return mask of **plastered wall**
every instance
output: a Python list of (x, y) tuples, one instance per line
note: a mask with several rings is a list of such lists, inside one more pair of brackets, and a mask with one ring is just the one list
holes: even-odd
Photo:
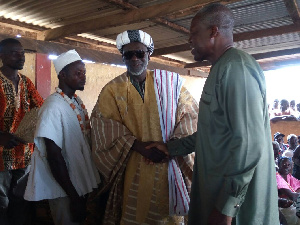
[[(35, 85), (35, 66), (36, 54), (34, 53), (26, 53), (25, 56), (25, 61), (23, 69), (23, 70), (18, 71), (22, 74), (25, 75), (30, 78), (30, 79)], [(0, 67), (2, 67), (2, 62), (0, 59)]]

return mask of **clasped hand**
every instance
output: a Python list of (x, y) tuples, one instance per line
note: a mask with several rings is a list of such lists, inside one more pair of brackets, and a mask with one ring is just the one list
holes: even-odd
[(9, 149), (13, 148), (21, 143), (26, 144), (26, 142), (20, 138), (11, 133), (5, 132), (0, 132), (0, 146), (4, 146), (4, 148)]
[(157, 163), (162, 162), (167, 159), (167, 154), (156, 147), (155, 146), (153, 142), (143, 142), (136, 139), (131, 149), (138, 152), (148, 160), (149, 160), (152, 162)]

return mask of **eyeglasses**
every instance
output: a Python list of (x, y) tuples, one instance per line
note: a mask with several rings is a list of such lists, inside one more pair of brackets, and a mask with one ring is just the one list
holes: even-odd
[(134, 55), (138, 58), (140, 59), (144, 58), (146, 52), (147, 52), (149, 51), (140, 50), (137, 50), (133, 51), (127, 51), (123, 53), (123, 57), (127, 60), (130, 60)]

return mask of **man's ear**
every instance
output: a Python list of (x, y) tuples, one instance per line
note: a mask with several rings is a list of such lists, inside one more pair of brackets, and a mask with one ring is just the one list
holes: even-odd
[(210, 37), (213, 38), (217, 36), (218, 36), (219, 32), (218, 27), (214, 25), (211, 27), (211, 32)]
[(63, 71), (60, 71), (58, 75), (58, 79), (62, 80), (66, 77), (66, 73), (62, 70)]

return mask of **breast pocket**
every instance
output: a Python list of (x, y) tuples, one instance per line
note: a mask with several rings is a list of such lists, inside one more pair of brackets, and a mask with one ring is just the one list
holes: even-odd
[(210, 125), (211, 119), (211, 111), (212, 95), (210, 95), (206, 93), (203, 90), (203, 92), (200, 99), (199, 110), (199, 122), (202, 124), (207, 126)]

